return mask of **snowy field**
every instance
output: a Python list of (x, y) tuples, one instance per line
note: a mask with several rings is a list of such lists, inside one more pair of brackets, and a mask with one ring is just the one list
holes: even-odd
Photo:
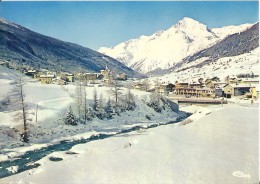
[[(91, 142), (86, 144), (74, 146), (70, 151), (77, 154), (67, 154), (64, 152), (55, 152), (37, 162), (41, 164), (40, 167), (9, 177), (0, 180), (0, 184), (16, 183), (25, 184), (67, 183), (89, 183), (93, 184), (98, 183), (120, 183), (124, 184), (141, 183), (160, 183), (211, 184), (255, 184), (259, 182), (258, 163), (259, 165), (258, 152), (259, 122), (258, 105), (246, 105), (228, 104), (223, 107), (215, 106), (212, 108), (193, 106), (185, 106), (183, 110), (197, 112), (190, 117), (191, 123), (183, 125), (182, 123), (169, 125), (146, 130), (140, 130), (119, 136)], [(53, 162), (48, 159), (52, 156), (64, 159), (58, 162)], [(211, 109), (211, 111), (205, 111), (205, 109)]]

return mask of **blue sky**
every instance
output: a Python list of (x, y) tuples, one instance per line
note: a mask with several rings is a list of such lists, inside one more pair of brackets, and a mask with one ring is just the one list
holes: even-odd
[(208, 2), (199, 2), (0, 2), (0, 17), (4, 18), (8, 20), (26, 27), (37, 32), (63, 40), (79, 44), (91, 48), (95, 50), (102, 46), (111, 47), (123, 41), (143, 35), (149, 35), (159, 30), (166, 29), (175, 24), (184, 17), (189, 17), (197, 20), (205, 24), (209, 27), (220, 27), (228, 25), (237, 25), (245, 23), (253, 23), (258, 21), (258, 2), (254, 1), (244, 2), (233, 2), (235, 1), (225, 2), (216, 1)]

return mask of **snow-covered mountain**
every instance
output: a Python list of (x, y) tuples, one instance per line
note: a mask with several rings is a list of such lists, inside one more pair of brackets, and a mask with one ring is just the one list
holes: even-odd
[(245, 24), (238, 26), (226, 26), (228, 27), (210, 29), (205, 25), (197, 21), (186, 17), (181, 20), (175, 25), (164, 31), (162, 30), (157, 32), (150, 36), (144, 36), (121, 43), (114, 47), (110, 48), (101, 47), (98, 51), (111, 57), (115, 58), (131, 68), (138, 71), (142, 73), (146, 73), (158, 69), (167, 69), (173, 67), (177, 63), (181, 61), (188, 56), (193, 54), (201, 50), (209, 47), (224, 39), (226, 36), (243, 31), (253, 25), (251, 24)]

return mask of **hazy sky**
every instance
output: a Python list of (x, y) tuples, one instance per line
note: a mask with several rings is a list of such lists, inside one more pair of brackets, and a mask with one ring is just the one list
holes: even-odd
[(254, 23), (258, 21), (258, 2), (254, 1), (250, 2), (236, 2), (231, 2), (0, 2), (0, 17), (4, 18), (12, 22), (19, 24), (37, 32), (63, 40), (79, 44), (96, 50), (102, 46), (111, 47), (123, 41), (143, 35), (149, 35), (159, 30), (166, 29), (175, 24), (184, 17), (189, 17), (197, 20), (205, 24), (211, 28), (216, 27), (220, 27), (228, 25), (237, 25), (245, 23)]

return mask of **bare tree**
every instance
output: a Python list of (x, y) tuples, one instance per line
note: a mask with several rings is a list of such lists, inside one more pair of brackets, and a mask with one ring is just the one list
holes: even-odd
[(18, 77), (13, 83), (13, 88), (10, 94), (11, 101), (11, 105), (18, 110), (19, 110), (15, 115), (14, 119), (19, 122), (20, 121), (22, 120), (23, 122), (23, 132), (21, 135), (23, 142), (29, 142), (29, 138), (27, 125), (27, 121), (31, 120), (28, 117), (29, 113), (28, 112), (28, 107), (26, 103), (25, 98), (24, 85), (26, 85), (26, 84), (22, 77)]
[(120, 97), (122, 93), (121, 92), (121, 88), (120, 88), (117, 80), (114, 80), (114, 84), (113, 82), (112, 87), (110, 91), (109, 90), (110, 94), (114, 97), (115, 102), (115, 106), (118, 106), (119, 100)]
[(97, 91), (95, 87), (93, 96), (94, 98), (93, 99), (94, 101), (93, 106), (93, 110), (98, 111), (99, 109), (99, 103), (97, 95)]
[(86, 91), (87, 81), (84, 81), (82, 90), (83, 94), (83, 103), (84, 117), (84, 121), (86, 124), (88, 110), (87, 97)]
[[(81, 121), (84, 114), (83, 114), (87, 107), (86, 106), (86, 90), (83, 82), (83, 78), (81, 77), (80, 77), (78, 82), (76, 84), (76, 90), (75, 95), (76, 107), (78, 118)], [(84, 116), (84, 119), (86, 119), (86, 116)]]
[(145, 79), (142, 83), (143, 87), (145, 91), (148, 91), (150, 87), (148, 79)]

